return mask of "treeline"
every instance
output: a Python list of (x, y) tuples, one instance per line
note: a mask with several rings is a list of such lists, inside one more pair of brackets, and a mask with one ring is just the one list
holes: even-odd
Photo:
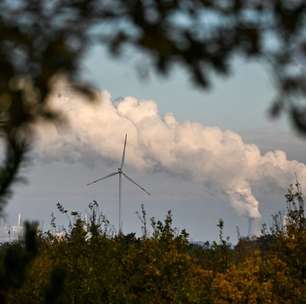
[[(24, 241), (2, 245), (0, 249), (0, 303), (28, 304), (35, 303), (136, 303), (180, 303), (184, 304), (193, 303), (276, 303), (306, 303), (306, 232), (302, 194), (292, 186), (286, 195), (288, 208), (286, 215), (280, 222), (280, 216), (275, 216), (271, 228), (263, 227), (261, 236), (253, 239), (240, 239), (236, 246), (232, 246), (223, 236), (223, 221), (218, 224), (220, 232), (218, 241), (201, 245), (190, 243), (186, 232), (173, 229), (171, 212), (168, 213), (162, 222), (151, 218), (149, 225), (143, 208), (139, 215), (142, 225), (142, 236), (138, 237), (134, 234), (120, 235), (114, 234), (109, 223), (100, 211), (96, 202), (89, 205), (90, 216), (87, 222), (76, 212), (69, 213), (75, 218), (68, 229), (59, 236), (51, 232), (45, 233), (35, 232), (34, 226), (28, 224)], [(58, 209), (65, 214), (70, 214), (59, 204)], [(51, 226), (56, 227), (54, 217)]]

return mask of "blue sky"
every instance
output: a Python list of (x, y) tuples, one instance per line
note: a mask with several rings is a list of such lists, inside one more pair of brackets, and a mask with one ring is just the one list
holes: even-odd
[[(296, 137), (286, 118), (271, 121), (267, 113), (274, 95), (273, 81), (263, 66), (240, 59), (235, 60), (233, 77), (227, 78), (214, 78), (212, 89), (208, 92), (201, 91), (190, 83), (188, 75), (180, 68), (174, 68), (167, 78), (157, 75), (151, 70), (149, 80), (142, 80), (136, 70), (136, 66), (142, 63), (143, 58), (138, 55), (133, 56), (132, 52), (120, 59), (113, 60), (103, 48), (93, 48), (83, 62), (82, 77), (101, 89), (109, 91), (114, 99), (118, 97), (133, 96), (139, 99), (152, 99), (158, 104), (161, 114), (172, 112), (179, 121), (191, 120), (199, 122), (207, 126), (217, 126), (223, 129), (229, 129), (240, 134), (246, 142), (258, 145), (263, 152), (272, 149), (281, 149), (288, 153), (288, 158), (306, 162), (304, 141)], [(91, 188), (85, 187), (86, 182), (106, 174), (118, 165), (97, 157), (91, 165), (80, 162), (52, 161), (47, 163), (35, 160), (23, 171), (28, 178), (28, 185), (18, 185), (14, 195), (6, 209), (8, 221), (13, 222), (20, 211), (25, 218), (37, 219), (44, 222), (46, 228), (50, 220), (50, 214), (59, 200), (66, 208), (84, 211), (92, 199), (103, 202), (102, 208), (113, 223), (117, 227), (117, 180), (109, 180)], [(205, 191), (202, 186), (194, 182), (164, 173), (145, 174), (128, 167), (131, 175), (154, 193), (149, 199), (131, 185), (124, 183), (124, 207), (123, 212), (124, 232), (140, 231), (140, 225), (135, 214), (143, 201), (149, 216), (163, 217), (170, 208), (174, 213), (175, 224), (180, 228), (186, 228), (194, 240), (211, 240), (217, 237), (216, 225), (220, 217), (225, 220), (225, 231), (234, 241), (236, 224), (240, 227), (242, 234), (247, 231), (247, 220), (236, 213), (225, 200)], [(263, 222), (269, 221), (271, 213), (285, 207), (282, 193), (260, 193), (256, 194), (261, 204), (260, 208), (263, 215)], [(58, 224), (66, 220), (58, 214)]]
[[(127, 55), (115, 60), (104, 49), (96, 47), (91, 52), (87, 58), (83, 70), (83, 76), (100, 88), (109, 90), (114, 97), (127, 96), (135, 96), (141, 99), (152, 99), (157, 102), (162, 112), (174, 112), (179, 119), (200, 121), (208, 125), (215, 125), (234, 130), (249, 129), (270, 127), (271, 123), (267, 118), (267, 109), (270, 101), (274, 95), (273, 83), (270, 76), (264, 68), (258, 64), (248, 63), (244, 60), (237, 58), (233, 69), (234, 73), (231, 78), (213, 77), (212, 81), (213, 85), (209, 91), (204, 91), (194, 86), (189, 80), (188, 74), (180, 67), (174, 68), (167, 78), (156, 74), (151, 68), (148, 79), (142, 79), (135, 68), (141, 63), (141, 58), (134, 59)], [(279, 121), (273, 124), (274, 128), (283, 126)], [(102, 68), (96, 68), (99, 64)]]

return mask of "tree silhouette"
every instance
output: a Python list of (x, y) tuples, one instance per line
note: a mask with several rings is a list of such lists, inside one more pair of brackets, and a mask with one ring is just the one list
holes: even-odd
[[(17, 244), (8, 244), (0, 247), (0, 261), (3, 256), (14, 265), (12, 273), (7, 273), (7, 268), (0, 272), (1, 283), (0, 288), (1, 303), (39, 304), (44, 303), (146, 303), (150, 304), (163, 303), (242, 303), (305, 303), (306, 257), (306, 223), (302, 204), (297, 215), (293, 202), (299, 203), (298, 195), (290, 196), (300, 191), (293, 185), (286, 194), (294, 199), (287, 202), (286, 223), (279, 229), (272, 226), (258, 238), (241, 238), (235, 247), (222, 237), (223, 223), (219, 221), (220, 237), (218, 242), (195, 244), (189, 241), (188, 234), (173, 227), (172, 215), (169, 211), (163, 220), (151, 219), (151, 223), (140, 237), (132, 233), (127, 235), (110, 233), (110, 224), (99, 210), (97, 204), (89, 206), (90, 222), (82, 220), (81, 213), (60, 237), (50, 233), (40, 234), (37, 239), (37, 246)], [(31, 257), (27, 267), (21, 267), (21, 271), (15, 271), (27, 261)], [(7, 258), (10, 252), (14, 253), (12, 257)], [(58, 210), (65, 215), (65, 210)]]

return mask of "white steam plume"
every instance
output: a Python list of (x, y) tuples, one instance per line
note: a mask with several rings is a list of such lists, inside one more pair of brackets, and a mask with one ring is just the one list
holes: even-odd
[(108, 159), (119, 160), (122, 152), (122, 143), (124, 134), (128, 132), (128, 163), (138, 169), (145, 170), (162, 170), (189, 178), (213, 189), (217, 189), (227, 196), (232, 205), (240, 214), (253, 218), (260, 218), (260, 213), (258, 207), (259, 203), (252, 193), (253, 185), (273, 184), (285, 189), (293, 180), (295, 172), (302, 180), (306, 175), (306, 166), (296, 161), (288, 161), (284, 151), (276, 151), (262, 154), (256, 145), (246, 144), (238, 134), (227, 130), (222, 130), (216, 127), (207, 127), (197, 122), (178, 122), (170, 112), (161, 118), (155, 101), (140, 101), (133, 97), (127, 97), (118, 102), (113, 102), (109, 93), (105, 92), (97, 93), (97, 101), (93, 103), (84, 102), (84, 97), (63, 87), (59, 87), (51, 97), (51, 103), (55, 109), (62, 111), (66, 114), (70, 127), (64, 130), (53, 125), (44, 123), (37, 128), (37, 150), (47, 156), (58, 158), (64, 155), (74, 158), (78, 158), (89, 152), (94, 152)]

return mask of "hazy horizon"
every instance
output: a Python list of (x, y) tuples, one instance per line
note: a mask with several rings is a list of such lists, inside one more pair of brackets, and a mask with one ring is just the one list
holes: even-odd
[[(155, 100), (162, 117), (166, 112), (172, 112), (178, 121), (195, 121), (210, 127), (214, 126), (224, 130), (228, 129), (241, 135), (244, 142), (257, 145), (262, 152), (279, 149), (285, 151), (289, 160), (295, 160), (305, 163), (304, 148), (304, 141), (295, 135), (286, 118), (273, 121), (266, 115), (274, 93), (273, 85), (262, 67), (257, 64), (247, 64), (241, 60), (237, 60), (234, 77), (228, 79), (216, 78), (212, 91), (202, 92), (191, 85), (183, 71), (179, 67), (167, 78), (159, 78), (153, 75), (149, 81), (141, 81), (135, 70), (135, 63), (128, 58), (117, 61), (111, 61), (102, 49), (92, 49), (85, 60), (82, 75), (84, 79), (89, 80), (98, 88), (109, 91), (113, 98), (132, 96), (142, 100)], [(68, 209), (83, 211), (93, 199), (103, 203), (103, 208), (112, 223), (117, 227), (117, 182), (115, 178), (89, 188), (85, 186), (87, 182), (111, 172), (118, 167), (119, 161), (111, 160), (93, 153), (86, 162), (82, 159), (74, 160), (68, 155), (73, 153), (67, 146), (67, 156), (62, 159), (43, 161), (34, 159), (32, 164), (23, 170), (28, 181), (29, 185), (17, 185), (13, 196), (5, 210), (11, 223), (20, 211), (25, 218), (36, 219), (46, 223), (50, 222), (50, 213), (56, 209), (56, 204), (59, 200)], [(132, 177), (152, 192), (152, 197), (147, 198), (136, 188), (124, 181), (123, 209), (124, 232), (140, 231), (140, 224), (135, 214), (143, 201), (149, 217), (163, 218), (169, 209), (173, 210), (174, 224), (180, 228), (186, 228), (192, 239), (204, 241), (215, 239), (217, 235), (217, 223), (220, 217), (225, 220), (225, 233), (235, 239), (237, 224), (240, 228), (242, 235), (247, 232), (247, 218), (236, 213), (229, 203), (194, 181), (166, 172), (143, 172), (136, 170), (134, 166), (129, 166), (128, 171)], [(259, 209), (262, 215), (261, 222), (269, 222), (271, 213), (285, 208), (284, 189), (272, 193), (256, 190), (256, 196), (260, 204)], [(65, 218), (58, 217), (59, 224)], [(128, 160), (132, 156), (127, 154)]]

